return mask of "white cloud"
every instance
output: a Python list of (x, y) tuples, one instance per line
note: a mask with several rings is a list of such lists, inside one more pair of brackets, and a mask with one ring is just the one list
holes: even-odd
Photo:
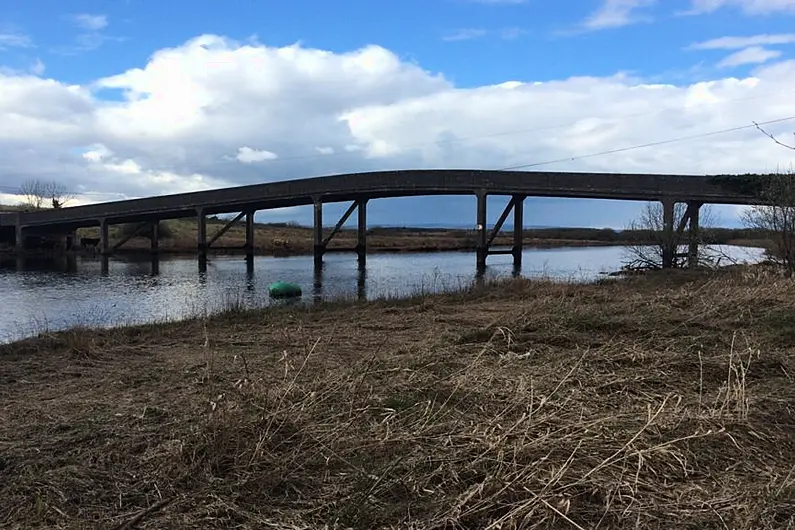
[(258, 150), (245, 146), (239, 148), (236, 157), (235, 157), (239, 162), (247, 164), (277, 159), (278, 157), (275, 153), (265, 150)]
[(35, 62), (29, 67), (30, 72), (35, 75), (40, 76), (44, 74), (46, 68), (44, 63), (38, 57)]
[(696, 50), (724, 50), (745, 48), (751, 46), (758, 46), (775, 45), (795, 43), (795, 33), (788, 33), (786, 34), (762, 34), (750, 36), (726, 36), (696, 43), (690, 45), (685, 49)]
[(722, 8), (730, 7), (739, 9), (744, 13), (750, 15), (768, 15), (774, 13), (781, 12), (786, 13), (790, 12), (795, 13), (795, 0), (691, 0), (690, 8), (681, 14), (692, 15), (707, 14), (712, 13)]
[(108, 26), (108, 21), (106, 15), (82, 14), (75, 14), (71, 18), (74, 24), (83, 29), (91, 31), (97, 31), (103, 29)]
[(750, 64), (761, 64), (782, 56), (782, 51), (767, 49), (761, 46), (751, 46), (734, 53), (726, 57), (719, 62), (718, 66), (722, 68), (733, 67)]
[(24, 48), (33, 47), (33, 40), (26, 34), (18, 32), (4, 32), (0, 31), (0, 50), (17, 47)]
[(445, 35), (442, 39), (446, 41), (455, 41), (470, 40), (478, 38), (485, 36), (488, 32), (484, 29), (478, 28), (466, 28), (462, 29), (459, 29)]
[[(547, 81), (509, 79), (499, 84), (459, 89), (450, 81), (375, 45), (342, 54), (293, 45), (277, 48), (254, 44), (243, 45), (207, 34), (176, 47), (155, 52), (145, 64), (81, 87), (24, 73), (0, 75), (0, 172), (4, 186), (16, 186), (27, 178), (57, 179), (93, 195), (141, 196), (354, 171), (427, 167), (496, 168), (560, 159), (567, 161), (535, 168), (540, 170), (581, 171), (707, 173), (766, 171), (789, 166), (794, 155), (753, 129), (661, 146), (575, 160), (580, 155), (744, 125), (795, 115), (791, 88), (795, 82), (795, 61), (781, 61), (762, 66), (744, 78), (729, 77), (688, 85), (662, 84), (618, 74), (607, 77), (577, 76)], [(767, 127), (772, 134), (788, 136), (795, 128), (795, 121)], [(103, 99), (107, 90), (114, 90), (114, 99)]]
[(599, 30), (617, 28), (640, 22), (650, 21), (648, 16), (638, 14), (637, 11), (651, 6), (655, 4), (657, 0), (603, 0), (604, 2), (601, 7), (591, 14), (583, 23), (583, 27), (589, 30)]
[(491, 35), (504, 40), (514, 40), (526, 33), (526, 30), (516, 27), (508, 27), (495, 30), (488, 30), (481, 28), (465, 28), (452, 31), (443, 36), (441, 39), (450, 42), (471, 40), (486, 37)]

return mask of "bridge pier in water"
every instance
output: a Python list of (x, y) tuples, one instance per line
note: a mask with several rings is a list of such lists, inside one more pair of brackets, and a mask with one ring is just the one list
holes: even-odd
[[(512, 195), (508, 203), (501, 214), (492, 230), (487, 228), (487, 193), (482, 191), (477, 194), (477, 227), (478, 233), (476, 249), (476, 262), (478, 271), (484, 271), (488, 255), (509, 254), (513, 256), (513, 263), (515, 270), (522, 266), (523, 234), (524, 221), (523, 216), (525, 195)], [(510, 250), (492, 250), (491, 247), (512, 210), (514, 214), (513, 229), (513, 243)]]
[[(698, 265), (699, 253), (700, 209), (703, 203), (696, 201), (687, 201), (687, 207), (675, 228), (676, 205), (678, 201), (671, 199), (665, 199), (661, 201), (663, 208), (663, 229), (662, 268), (672, 268), (676, 258), (687, 258), (687, 268), (694, 268)], [(679, 244), (686, 228), (688, 232), (687, 240), (688, 244), (688, 251), (683, 254), (679, 252)]]
[[(253, 265), (255, 235), (254, 210), (247, 209), (242, 211), (232, 219), (225, 224), (208, 240), (207, 237), (207, 222), (206, 213), (203, 208), (197, 208), (197, 247), (199, 266), (201, 272), (206, 271), (208, 253), (210, 249), (223, 250), (243, 250), (245, 254), (247, 265), (247, 270), (253, 270)], [(243, 219), (245, 217), (245, 244), (241, 247), (216, 247), (212, 246), (237, 223)]]
[[(367, 205), (368, 199), (355, 199), (327, 236), (323, 237), (323, 207), (322, 198), (315, 198), (313, 202), (314, 212), (314, 228), (313, 232), (314, 245), (313, 250), (315, 267), (321, 267), (326, 252), (337, 252), (352, 251), (356, 252), (359, 266), (364, 267), (366, 263)], [(357, 236), (355, 248), (339, 248), (329, 249), (328, 244), (341, 229), (355, 210), (357, 210)]]

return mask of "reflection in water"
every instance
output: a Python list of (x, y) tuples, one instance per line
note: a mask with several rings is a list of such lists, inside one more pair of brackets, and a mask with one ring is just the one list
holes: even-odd
[[(218, 310), (230, 305), (261, 306), (271, 304), (266, 286), (278, 280), (300, 284), (305, 302), (344, 297), (362, 299), (405, 295), (416, 291), (435, 292), (463, 287), (474, 281), (481, 282), (494, 277), (524, 276), (531, 277), (548, 276), (569, 280), (588, 280), (598, 278), (600, 273), (619, 269), (624, 255), (619, 246), (566, 249), (525, 249), (521, 271), (513, 268), (511, 256), (491, 256), (485, 271), (477, 271), (474, 254), (463, 252), (405, 254), (374, 254), (368, 257), (366, 266), (360, 266), (356, 257), (348, 254), (327, 254), (321, 267), (315, 268), (312, 256), (282, 258), (262, 257), (246, 260), (239, 257), (212, 257), (196, 272), (196, 258), (177, 258), (153, 260), (148, 255), (140, 259), (100, 258), (8, 259), (0, 262), (0, 289), (4, 308), (0, 315), (0, 341), (75, 325), (113, 325), (181, 318)], [(724, 251), (738, 260), (754, 260), (761, 257), (761, 250), (725, 246)]]

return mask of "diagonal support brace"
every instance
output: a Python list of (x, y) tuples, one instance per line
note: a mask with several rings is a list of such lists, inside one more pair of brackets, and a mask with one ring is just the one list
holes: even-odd
[(145, 221), (138, 224), (133, 232), (127, 235), (119, 241), (112, 247), (111, 252), (114, 252), (120, 248), (126, 243), (130, 240), (137, 236), (141, 235), (145, 228), (149, 227), (152, 224), (148, 221)]
[(501, 215), (497, 221), (489, 236), (486, 244), (486, 248), (489, 249), (502, 228), (502, 227), (513, 209), (516, 203), (516, 198), (512, 197), (504, 209)]
[(209, 240), (207, 244), (207, 248), (209, 248), (229, 230), (233, 225), (239, 221), (248, 213), (244, 211), (239, 214), (233, 219), (228, 222)]

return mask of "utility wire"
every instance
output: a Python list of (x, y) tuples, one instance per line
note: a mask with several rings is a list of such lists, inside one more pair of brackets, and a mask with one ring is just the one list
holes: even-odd
[(765, 125), (778, 123), (795, 120), (795, 116), (787, 117), (761, 122), (755, 122), (750, 125), (740, 126), (702, 133), (694, 135), (684, 136), (660, 141), (652, 142), (603, 151), (571, 157), (562, 158), (541, 162), (504, 167), (496, 170), (513, 170), (539, 166), (568, 161), (572, 161), (615, 153), (668, 144), (689, 140), (698, 139), (721, 134), (752, 128), (756, 128), (760, 125)]

